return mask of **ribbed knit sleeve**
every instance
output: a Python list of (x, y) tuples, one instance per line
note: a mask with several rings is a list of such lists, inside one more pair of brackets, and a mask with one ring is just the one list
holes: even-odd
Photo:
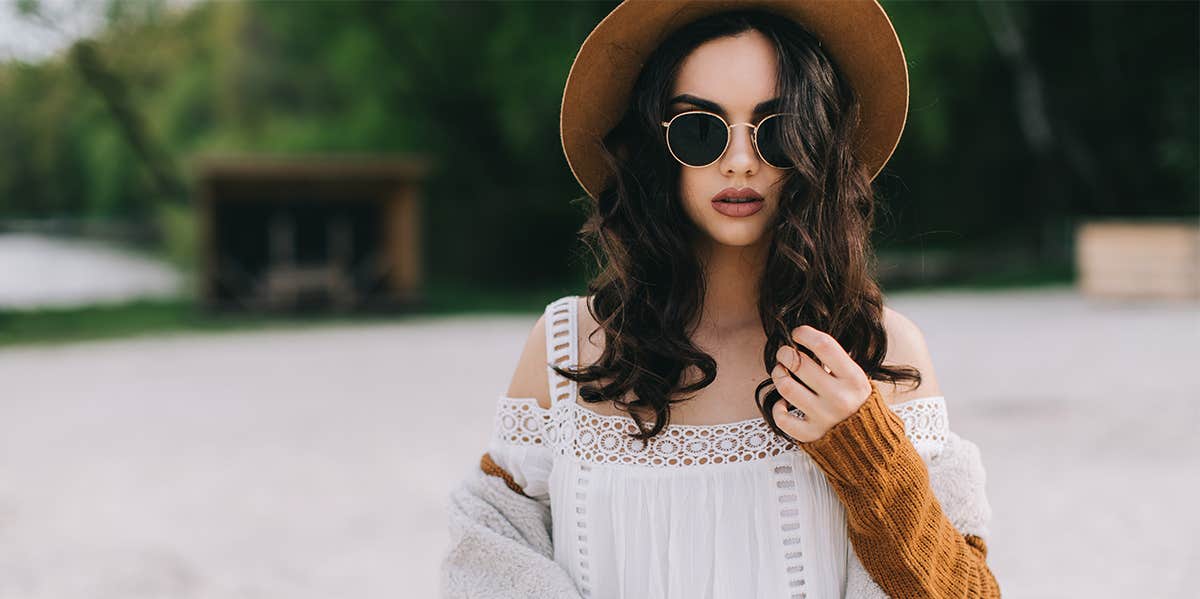
[(976, 598), (1000, 598), (999, 586), (986, 562), (987, 548), (982, 537), (958, 532), (944, 513), (932, 489), (926, 464), (906, 436), (902, 419), (889, 408), (873, 384), (872, 393), (858, 411), (833, 427), (818, 440), (800, 444), (824, 472), (846, 509), (848, 531), (854, 550), (873, 579), (891, 597)]

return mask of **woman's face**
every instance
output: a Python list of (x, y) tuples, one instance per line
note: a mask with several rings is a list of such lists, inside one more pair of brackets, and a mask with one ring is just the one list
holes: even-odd
[[(700, 240), (714, 245), (747, 246), (763, 243), (778, 210), (779, 200), (779, 185), (787, 171), (770, 166), (761, 160), (752, 144), (750, 126), (734, 126), (726, 152), (713, 164), (698, 168), (680, 165), (680, 195), (685, 213), (707, 239)], [(731, 125), (742, 123), (756, 124), (764, 116), (778, 111), (777, 107), (756, 111), (757, 106), (776, 97), (776, 53), (771, 43), (762, 33), (752, 30), (736, 36), (714, 39), (699, 46), (683, 61), (668, 101), (666, 120), (683, 111), (701, 109), (720, 114)], [(750, 188), (762, 196), (761, 209), (745, 217), (723, 214), (714, 202), (714, 196), (728, 188), (743, 190)], [(684, 101), (677, 97), (684, 94), (694, 97)]]

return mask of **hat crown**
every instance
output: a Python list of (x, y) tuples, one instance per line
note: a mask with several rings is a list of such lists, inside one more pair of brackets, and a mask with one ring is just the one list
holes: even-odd
[(857, 94), (861, 108), (861, 119), (852, 141), (855, 155), (867, 166), (873, 180), (894, 153), (906, 122), (909, 99), (908, 71), (902, 47), (888, 15), (876, 0), (624, 0), (596, 25), (582, 43), (569, 71), (560, 108), (560, 136), (565, 157), (578, 183), (594, 199), (610, 184), (602, 151), (603, 139), (624, 113), (641, 67), (666, 36), (699, 18), (725, 11), (756, 8), (793, 20), (811, 32)]

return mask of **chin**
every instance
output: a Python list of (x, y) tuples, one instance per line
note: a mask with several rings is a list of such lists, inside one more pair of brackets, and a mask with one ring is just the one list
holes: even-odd
[(762, 242), (766, 231), (759, 228), (743, 227), (738, 227), (739, 230), (731, 230), (731, 227), (723, 227), (718, 230), (708, 230), (707, 235), (714, 244), (723, 246), (734, 247), (743, 247), (752, 246)]

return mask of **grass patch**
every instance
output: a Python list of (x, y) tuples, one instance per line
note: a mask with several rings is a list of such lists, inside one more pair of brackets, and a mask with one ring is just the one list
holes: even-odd
[[(426, 303), (419, 308), (403, 313), (372, 313), (347, 315), (325, 314), (280, 315), (243, 313), (208, 313), (190, 298), (146, 300), (122, 304), (34, 310), (0, 311), (0, 346), (35, 344), (50, 344), (179, 332), (209, 332), (299, 328), (353, 324), (392, 323), (433, 315), (490, 314), (538, 314), (551, 299), (571, 293), (581, 293), (585, 286), (564, 285), (514, 290), (482, 290), (466, 284), (445, 284), (429, 285), (426, 291)], [(1074, 276), (1069, 265), (986, 273), (954, 284), (890, 287), (889, 292), (946, 289), (976, 289), (981, 290), (1070, 284)]]
[(53, 308), (33, 310), (0, 311), (0, 346), (37, 343), (50, 343), (133, 336), (158, 332), (188, 330), (217, 330), (229, 328), (243, 328), (254, 325), (248, 322), (231, 322), (206, 316), (199, 312), (190, 300), (179, 299), (162, 299), (72, 308)]
[(61, 343), (172, 332), (236, 331), (396, 322), (434, 315), (479, 314), (538, 314), (552, 298), (570, 293), (566, 287), (537, 290), (498, 291), (473, 289), (462, 285), (441, 285), (428, 288), (425, 305), (407, 312), (351, 314), (300, 314), (284, 315), (245, 313), (209, 313), (191, 299), (156, 299), (117, 304), (106, 304), (82, 307), (0, 311), (0, 346)]
[(962, 275), (959, 280), (945, 283), (913, 284), (900, 287), (889, 287), (889, 292), (896, 291), (976, 290), (981, 291), (1021, 288), (1053, 287), (1074, 285), (1077, 275), (1073, 264), (1064, 264), (1058, 265), (1037, 263), (1033, 265), (988, 271), (980, 271)]

